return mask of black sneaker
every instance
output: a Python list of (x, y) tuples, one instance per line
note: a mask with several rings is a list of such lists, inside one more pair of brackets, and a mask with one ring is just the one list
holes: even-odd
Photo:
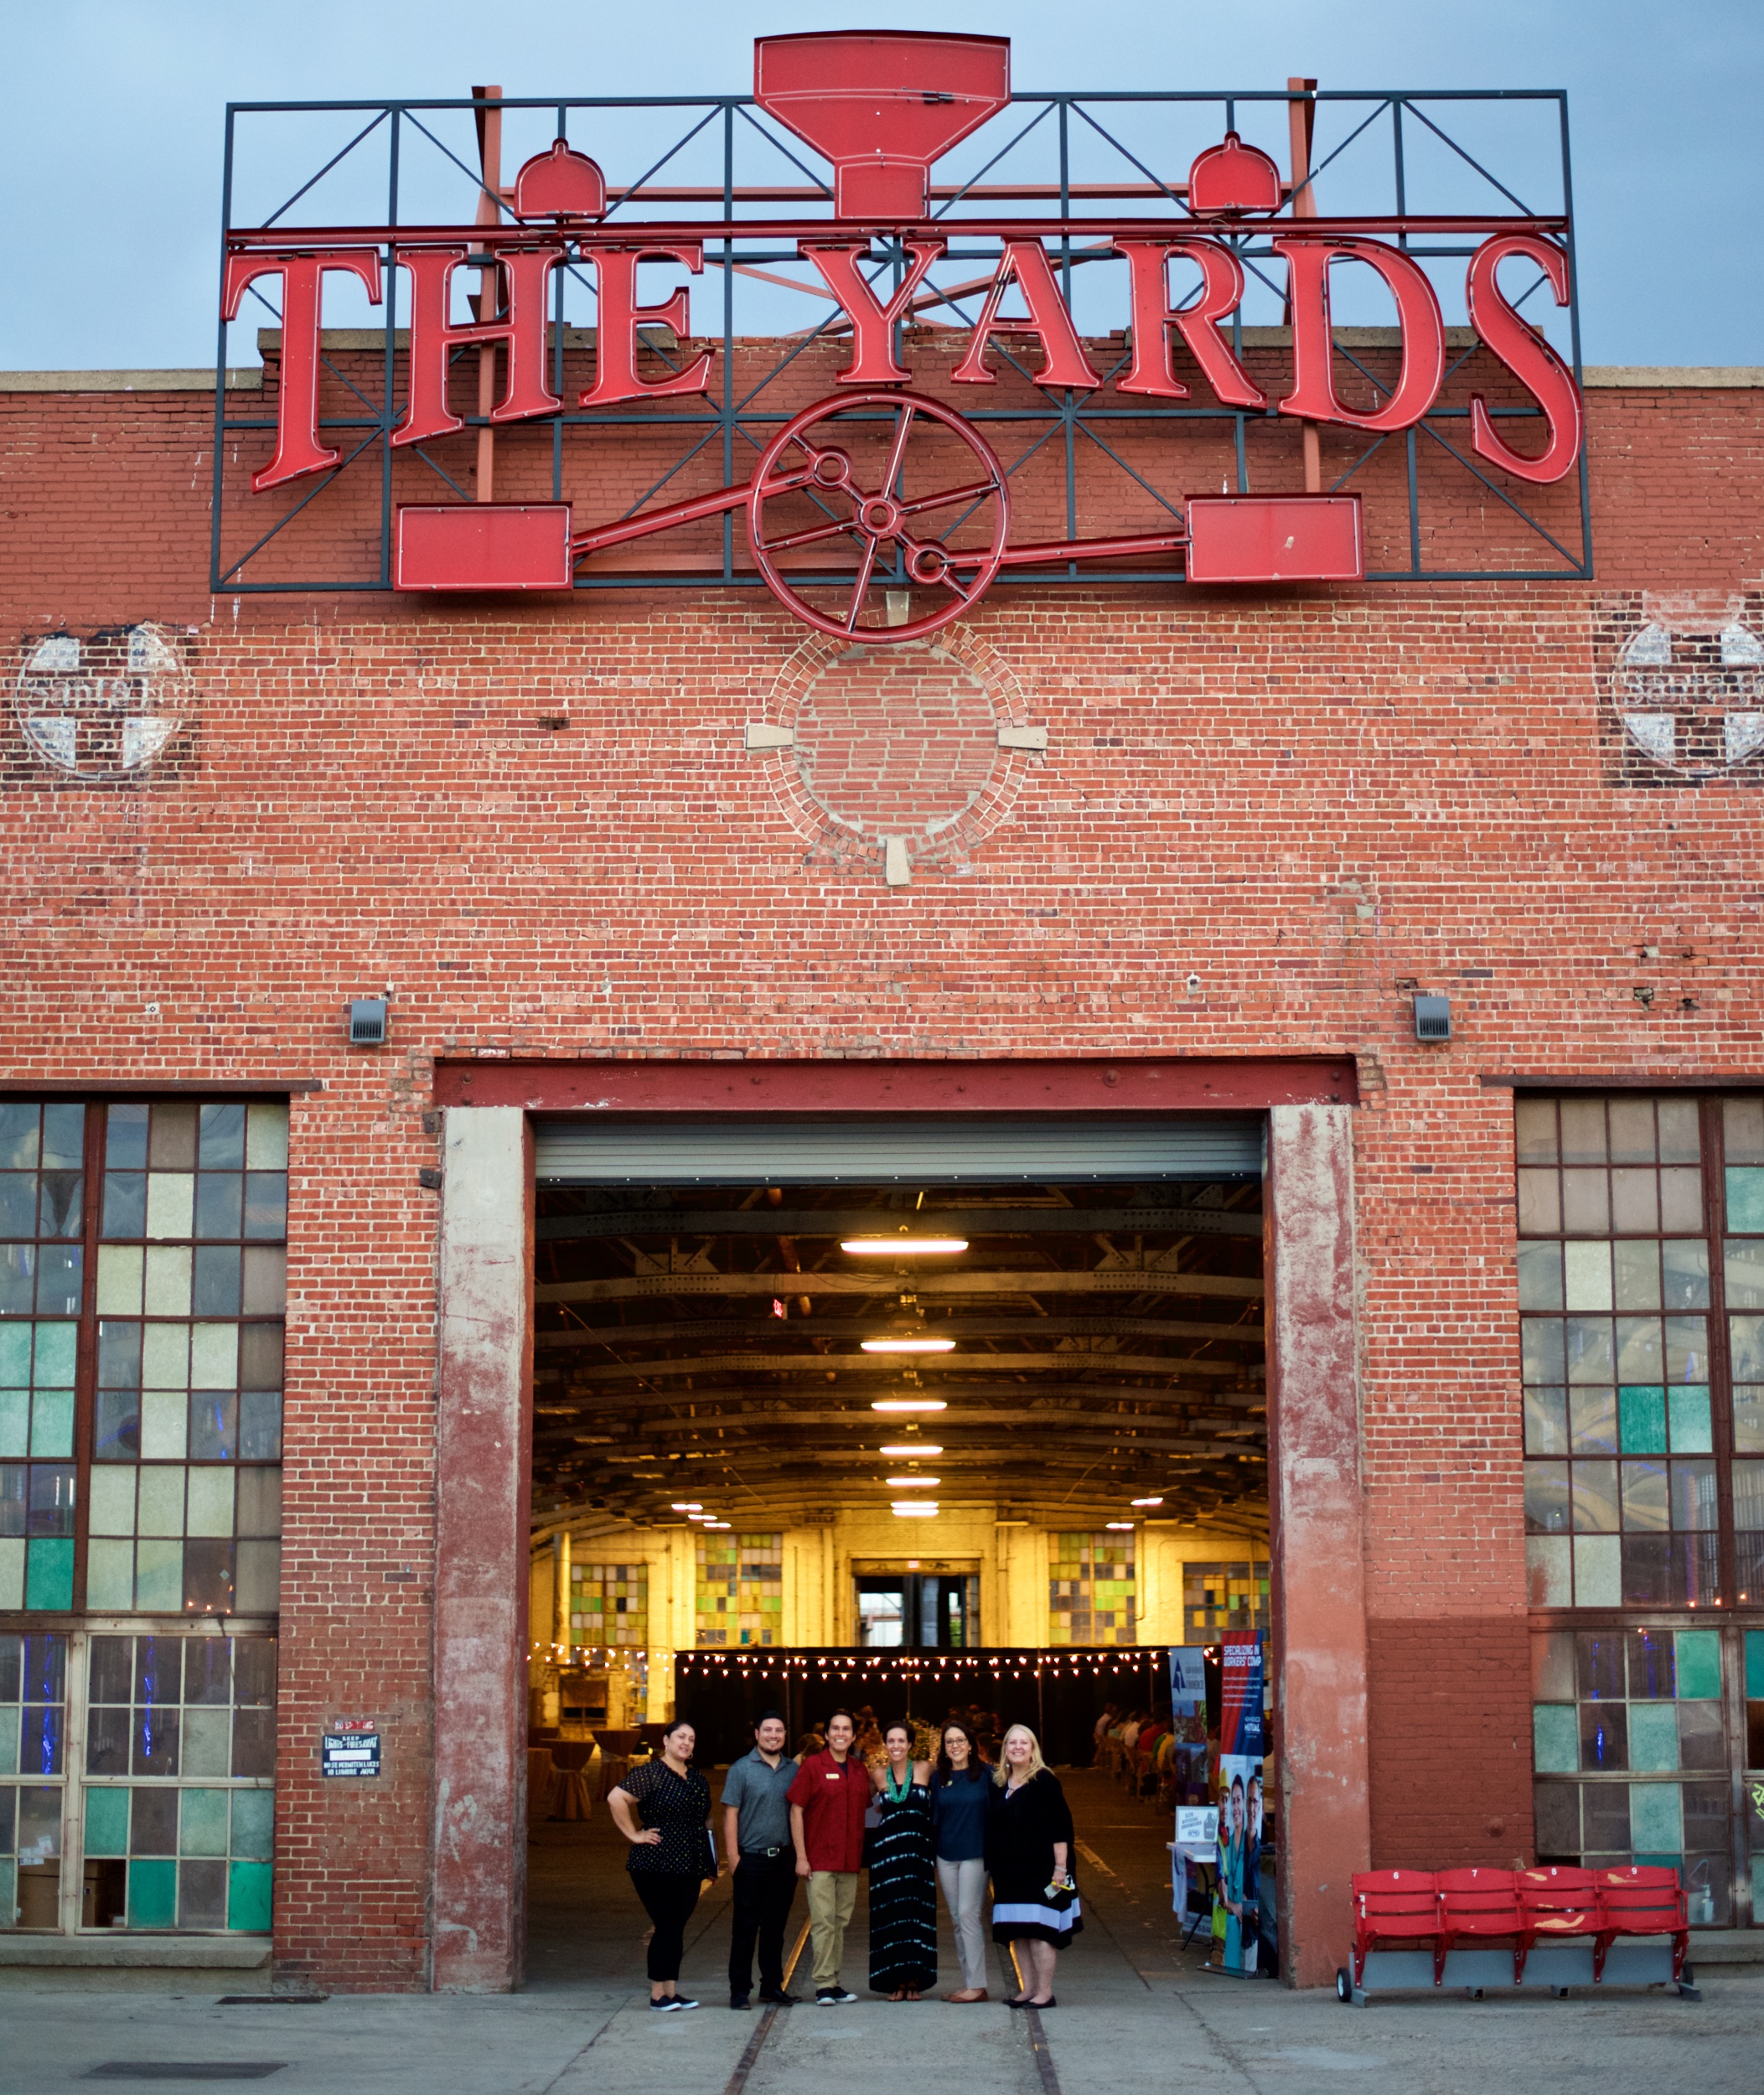
[(817, 1989), (816, 2005), (854, 2004), (857, 2000), (857, 1995), (840, 1987)]
[(749, 2010), (751, 2006), (750, 1998), (747, 1994), (732, 1995), (728, 2004), (732, 2010)]
[(696, 1999), (675, 1995), (673, 2004), (680, 2011), (696, 2010), (701, 2004)]
[(651, 1999), (649, 2004), (650, 2010), (655, 2012), (670, 2013), (678, 2011), (684, 2004), (677, 1997), (664, 1997), (658, 1999)]

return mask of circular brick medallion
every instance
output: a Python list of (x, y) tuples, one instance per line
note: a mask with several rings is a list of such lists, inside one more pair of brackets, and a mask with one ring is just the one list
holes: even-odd
[(83, 784), (112, 784), (141, 778), (150, 771), (194, 712), (194, 692), (183, 653), (165, 629), (146, 623), (89, 634), (53, 634), (29, 645), (13, 690), (14, 714), (31, 754), (54, 773)]
[(835, 863), (882, 871), (897, 882), (916, 866), (959, 868), (972, 848), (1004, 818), (1016, 795), (1029, 761), (1022, 751), (1001, 746), (1000, 730), (1028, 724), (1025, 695), (993, 649), (965, 635), (940, 635), (936, 640), (872, 648), (819, 639), (804, 644), (787, 665), (768, 709), (770, 722), (789, 736), (773, 769), (773, 782), (794, 825)]

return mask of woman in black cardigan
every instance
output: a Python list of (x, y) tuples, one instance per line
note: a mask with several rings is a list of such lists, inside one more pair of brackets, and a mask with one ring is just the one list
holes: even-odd
[(1059, 1782), (1044, 1764), (1036, 1736), (1023, 1725), (1013, 1725), (1006, 1734), (987, 1819), (986, 1857), (993, 1891), (992, 1939), (1001, 1945), (1019, 1944), (1027, 1974), (1022, 1991), (1006, 2001), (1011, 2008), (1048, 2008), (1056, 2004), (1053, 1987), (1056, 1953), (1082, 1929), (1079, 1903), (1068, 1867), (1073, 1839), (1073, 1822)]

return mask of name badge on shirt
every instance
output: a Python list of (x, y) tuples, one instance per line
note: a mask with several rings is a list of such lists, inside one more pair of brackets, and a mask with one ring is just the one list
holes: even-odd
[(824, 1779), (836, 1782), (841, 1780), (842, 1777), (839, 1773), (831, 1772), (824, 1772)]

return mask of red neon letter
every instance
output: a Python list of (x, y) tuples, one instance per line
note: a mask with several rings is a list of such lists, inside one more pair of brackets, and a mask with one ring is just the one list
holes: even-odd
[(1518, 478), (1541, 485), (1559, 479), (1570, 470), (1580, 454), (1583, 425), (1582, 400), (1572, 375), (1548, 343), (1532, 331), (1499, 290), (1496, 274), (1500, 263), (1509, 256), (1523, 255), (1544, 272), (1560, 307), (1569, 300), (1567, 256), (1560, 247), (1535, 235), (1514, 235), (1490, 238), (1474, 253), (1468, 269), (1467, 294), (1470, 318), (1477, 336), (1536, 399), (1546, 420), (1547, 442), (1543, 453), (1533, 459), (1514, 452), (1498, 437), (1481, 394), (1471, 396), (1472, 447), (1477, 454)]
[(512, 422), (556, 411), (563, 403), (546, 386), (545, 377), (546, 309), (550, 277), (559, 259), (557, 254), (532, 250), (499, 256), (499, 275), (508, 291), (506, 318), (455, 325), (448, 319), (452, 272), (464, 261), (468, 250), (460, 248), (406, 250), (398, 259), (411, 277), (408, 411), (391, 440), (395, 447), (413, 444), (458, 430), (464, 421), (448, 409), (447, 390), (449, 351), (457, 345), (505, 341), (508, 346), (505, 391), (489, 416), (493, 422)]
[(277, 447), (270, 463), (252, 476), (251, 487), (256, 492), (336, 465), (341, 453), (321, 442), (318, 432), (322, 279), (325, 272), (348, 272), (361, 280), (373, 305), (381, 302), (378, 252), (370, 250), (288, 256), (236, 254), (227, 256), (224, 282), (223, 318), (235, 318), (246, 288), (259, 277), (273, 273), (282, 277), (282, 348)]
[[(1216, 324), (1239, 306), (1245, 285), (1241, 266), (1234, 253), (1213, 241), (1116, 240), (1113, 244), (1130, 264), (1132, 326), (1132, 365), (1128, 375), (1118, 382), (1121, 391), (1177, 399), (1188, 397), (1189, 389), (1173, 375), (1170, 328), (1177, 328), (1220, 402), (1241, 407), (1266, 408), (1266, 395), (1253, 382), (1226, 344)], [(1177, 256), (1195, 261), (1202, 271), (1201, 295), (1194, 303), (1175, 310), (1169, 307), (1166, 268), (1168, 259)]]
[(906, 241), (913, 261), (912, 269), (885, 306), (879, 303), (859, 267), (859, 257), (869, 258), (869, 242), (835, 245), (799, 243), (799, 253), (814, 265), (853, 324), (852, 361), (836, 375), (839, 384), (872, 385), (906, 382), (911, 375), (894, 360), (892, 330), (895, 323), (908, 313), (913, 295), (947, 244), (940, 239)]
[(698, 275), (703, 267), (701, 244), (691, 243), (677, 246), (633, 249), (597, 247), (590, 251), (596, 267), (598, 309), (597, 380), (593, 387), (579, 396), (582, 406), (605, 406), (624, 401), (701, 393), (706, 391), (712, 358), (707, 350), (685, 370), (666, 380), (647, 382), (637, 374), (639, 326), (665, 326), (681, 341), (690, 334), (687, 291), (682, 287), (660, 305), (641, 307), (636, 303), (636, 271), (640, 260), (675, 260)]
[(1046, 362), (1033, 382), (1047, 389), (1099, 387), (1102, 379), (1087, 361), (1039, 240), (1006, 240), (996, 274), (988, 292), (967, 357), (951, 375), (955, 381), (974, 384), (996, 383), (996, 375), (985, 366), (984, 353), (1006, 289), (1014, 277), (1029, 307), (1028, 319), (1005, 323), (1010, 332), (1034, 334), (1041, 344)]
[[(1436, 297), (1425, 275), (1406, 256), (1381, 242), (1362, 239), (1276, 238), (1271, 246), (1287, 260), (1294, 345), (1294, 389), (1278, 402), (1278, 412), (1310, 421), (1334, 423), (1380, 432), (1404, 429), (1419, 422), (1433, 402), (1444, 375), (1445, 327)], [(1382, 408), (1366, 415), (1343, 406), (1334, 389), (1328, 270), (1331, 261), (1362, 260), (1380, 273), (1396, 301), (1402, 349), (1400, 374), (1395, 389)]]

